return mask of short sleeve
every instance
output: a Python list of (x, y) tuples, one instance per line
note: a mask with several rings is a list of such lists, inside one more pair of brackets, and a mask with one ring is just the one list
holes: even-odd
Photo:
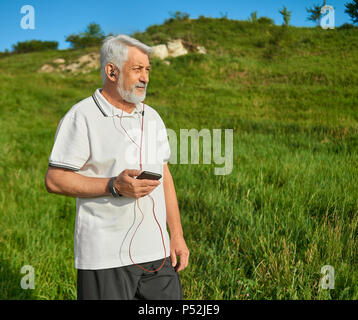
[(90, 152), (87, 128), (85, 120), (81, 115), (74, 112), (68, 112), (61, 120), (57, 129), (53, 148), (49, 160), (49, 166), (64, 168), (77, 171), (82, 168), (89, 158)]

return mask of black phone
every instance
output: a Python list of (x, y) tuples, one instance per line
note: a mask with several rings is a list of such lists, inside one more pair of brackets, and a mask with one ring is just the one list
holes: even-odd
[(158, 180), (163, 176), (160, 174), (148, 171), (143, 171), (138, 177), (137, 175), (137, 179), (143, 179)]

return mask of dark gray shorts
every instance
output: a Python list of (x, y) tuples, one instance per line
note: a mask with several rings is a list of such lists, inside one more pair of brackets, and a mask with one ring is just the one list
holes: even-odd
[[(148, 272), (135, 265), (131, 265), (122, 267), (96, 270), (89, 270), (77, 269), (77, 300), (138, 300), (142, 299), (149, 300), (182, 300), (182, 288), (179, 275), (172, 266), (170, 257), (167, 257), (165, 263), (161, 269), (155, 272)], [(151, 262), (139, 264), (144, 268), (150, 270), (154, 270), (160, 267), (164, 260), (162, 259)]]

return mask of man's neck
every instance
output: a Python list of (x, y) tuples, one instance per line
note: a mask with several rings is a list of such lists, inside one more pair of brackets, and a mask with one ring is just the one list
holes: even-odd
[(104, 87), (100, 92), (108, 102), (117, 108), (121, 109), (127, 113), (131, 113), (136, 107), (135, 103), (130, 103), (122, 99), (122, 98), (118, 93), (116, 90), (109, 90), (108, 88)]

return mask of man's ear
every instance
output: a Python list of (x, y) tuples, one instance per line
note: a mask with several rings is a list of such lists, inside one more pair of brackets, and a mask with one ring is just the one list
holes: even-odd
[(117, 81), (119, 75), (119, 71), (112, 63), (108, 63), (105, 67), (105, 72), (106, 70), (107, 77), (110, 81), (115, 82)]

